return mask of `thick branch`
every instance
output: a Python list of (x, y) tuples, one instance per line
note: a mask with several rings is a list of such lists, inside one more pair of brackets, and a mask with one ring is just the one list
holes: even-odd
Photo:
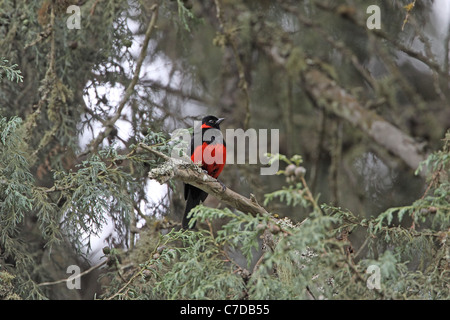
[(161, 183), (165, 183), (172, 178), (176, 178), (184, 182), (194, 186), (208, 193), (213, 195), (221, 201), (235, 208), (240, 211), (251, 214), (255, 216), (259, 214), (264, 215), (269, 213), (262, 207), (258, 203), (252, 196), (250, 199), (239, 194), (228, 188), (224, 190), (220, 182), (202, 171), (201, 168), (193, 164), (190, 159), (186, 161), (184, 160), (171, 158), (144, 144), (139, 144), (142, 148), (167, 161), (158, 168), (152, 169), (149, 173), (149, 177), (156, 180)]
[(311, 97), (328, 110), (346, 120), (363, 131), (377, 143), (391, 152), (401, 159), (411, 168), (415, 170), (425, 158), (421, 151), (422, 147), (419, 143), (415, 142), (413, 138), (409, 136), (374, 112), (363, 107), (356, 98), (340, 87), (332, 80), (319, 70), (313, 69), (305, 73), (306, 86)]
[[(308, 65), (300, 71), (305, 83), (305, 88), (308, 94), (319, 106), (344, 119), (360, 129), (381, 146), (401, 159), (412, 169), (417, 169), (421, 161), (425, 160), (425, 156), (422, 152), (422, 146), (409, 136), (374, 112), (363, 107), (356, 97), (353, 96), (340, 86), (325, 73), (314, 66)], [(281, 54), (280, 50), (277, 46), (261, 41), (259, 44), (267, 55), (277, 64), (284, 68), (287, 68), (289, 54)]]

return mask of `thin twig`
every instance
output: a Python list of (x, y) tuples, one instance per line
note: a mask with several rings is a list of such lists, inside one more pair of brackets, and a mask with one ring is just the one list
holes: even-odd
[(310, 201), (313, 206), (313, 207), (317, 212), (322, 214), (322, 211), (314, 197), (309, 189), (308, 185), (307, 185), (306, 181), (302, 175), (301, 179), (304, 189), (306, 193), (306, 200)]
[(153, 31), (156, 27), (156, 23), (158, 15), (158, 10), (159, 4), (154, 4), (151, 8), (152, 14), (147, 30), (145, 34), (145, 37), (139, 57), (137, 61), (136, 68), (132, 80), (128, 86), (118, 106), (116, 113), (107, 122), (106, 120), (103, 126), (106, 128), (97, 136), (97, 138), (90, 143), (88, 148), (85, 152), (81, 153), (78, 157), (84, 156), (96, 150), (105, 137), (106, 137), (110, 134), (114, 127), (114, 125), (119, 119), (124, 108), (129, 99), (134, 92), (134, 89), (138, 81), (142, 65), (144, 60), (147, 55), (148, 45)]
[(44, 282), (37, 285), (40, 286), (46, 286), (58, 284), (66, 282), (67, 284), (67, 281), (72, 281), (81, 277), (99, 268), (105, 264), (107, 263), (108, 259), (105, 259), (105, 260), (94, 266), (79, 274), (75, 276), (64, 279), (59, 280), (50, 282)]
[[(411, 57), (416, 59), (422, 62), (427, 65), (432, 69), (447, 79), (450, 77), (450, 75), (444, 73), (444, 70), (442, 70), (441, 65), (436, 62), (431, 60), (420, 52), (414, 50), (408, 47), (393, 37), (390, 33), (386, 32), (381, 29), (371, 29), (370, 33), (374, 34), (378, 37), (387, 41), (399, 50), (405, 53)], [(317, 8), (328, 12), (335, 13), (334, 7), (324, 2), (314, 2)], [(365, 22), (359, 21), (355, 17), (351, 16), (346, 16), (347, 19), (362, 29), (366, 29)]]
[(156, 252), (161, 243), (161, 238), (160, 238), (152, 253), (151, 252), (150, 257), (141, 269), (132, 276), (115, 294), (110, 297), (106, 298), (106, 300), (111, 300), (120, 295), (138, 276), (143, 274), (143, 272), (147, 269), (147, 265), (153, 258), (154, 253)]

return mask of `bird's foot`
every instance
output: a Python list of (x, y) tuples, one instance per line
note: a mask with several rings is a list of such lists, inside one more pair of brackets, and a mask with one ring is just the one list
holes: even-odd
[(226, 189), (227, 188), (225, 184), (219, 180), (217, 178), (217, 182), (221, 185), (222, 189), (222, 191), (223, 193)]

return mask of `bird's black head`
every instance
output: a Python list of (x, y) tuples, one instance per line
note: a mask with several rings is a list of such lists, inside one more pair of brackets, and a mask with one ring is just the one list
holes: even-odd
[(219, 118), (210, 115), (205, 117), (202, 120), (202, 128), (215, 128), (220, 130), (220, 123), (225, 119), (223, 118)]

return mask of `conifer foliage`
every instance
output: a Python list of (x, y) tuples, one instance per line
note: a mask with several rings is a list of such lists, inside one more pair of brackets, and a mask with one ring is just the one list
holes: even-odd
[[(261, 1), (133, 0), (128, 1), (70, 0), (17, 1), (3, 0), (0, 9), (0, 299), (450, 299), (450, 149), (449, 32), (437, 32), (429, 18), (438, 11), (432, 1), (378, 1), (379, 17), (371, 2), (312, 0)], [(279, 153), (268, 154), (269, 164), (280, 163), (277, 175), (261, 176), (258, 171), (264, 164), (227, 164), (220, 180), (240, 198), (221, 202), (220, 192), (191, 211), (194, 230), (179, 229), (185, 202), (176, 170), (199, 170), (195, 165), (169, 159), (174, 153), (183, 154), (175, 129), (191, 127), (204, 113), (226, 117), (226, 128), (280, 129)], [(70, 266), (79, 268), (80, 291), (68, 284)], [(261, 209), (256, 213), (237, 209), (240, 201), (247, 201)], [(374, 30), (367, 23), (369, 5), (375, 12), (369, 19), (382, 19)], [(108, 230), (100, 260), (98, 238)], [(164, 183), (162, 190), (152, 178)]]

